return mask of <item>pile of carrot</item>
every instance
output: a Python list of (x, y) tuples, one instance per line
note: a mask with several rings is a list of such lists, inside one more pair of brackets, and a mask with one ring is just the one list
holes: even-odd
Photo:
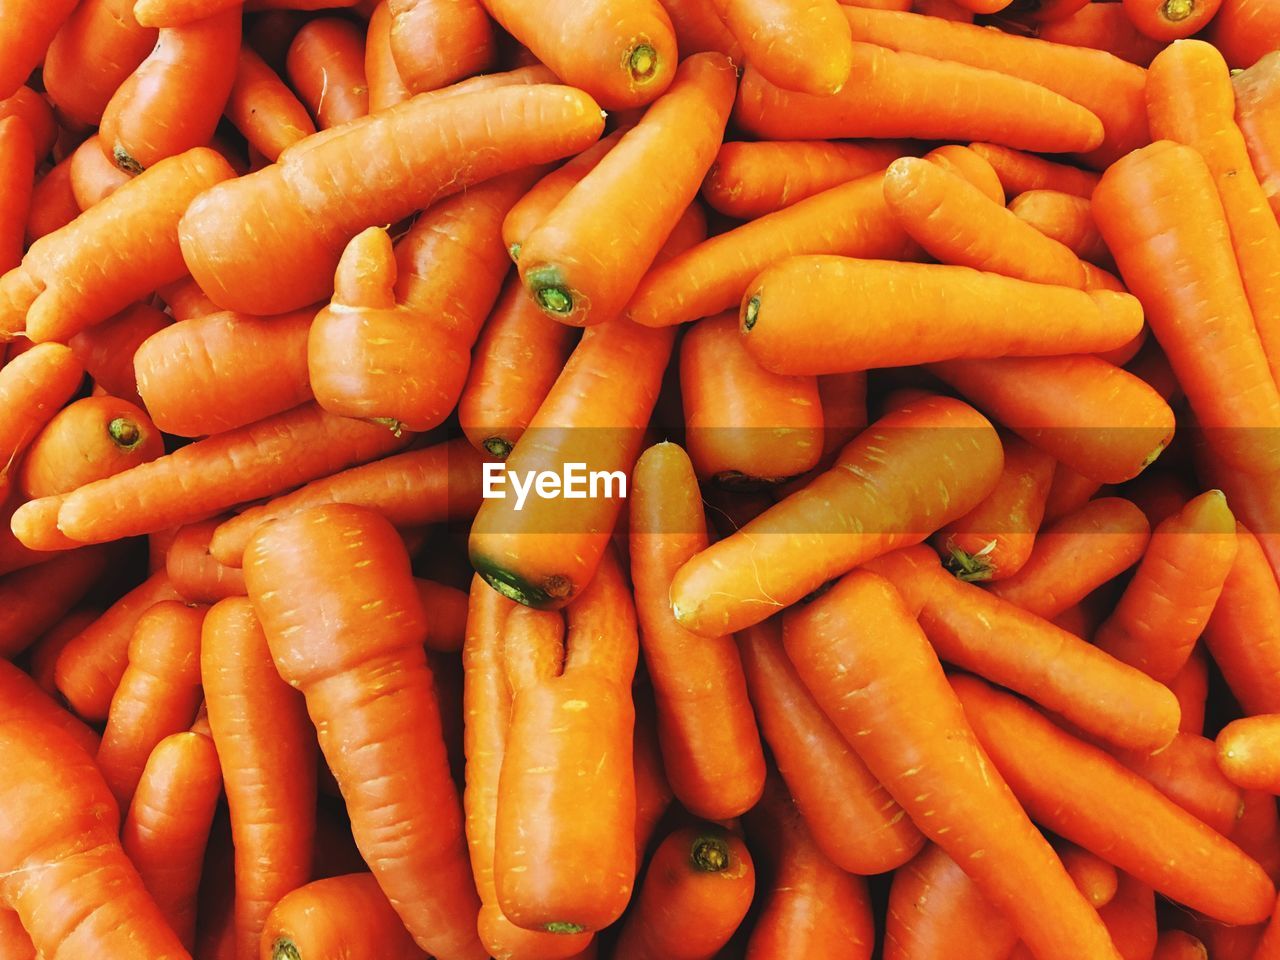
[(1280, 2), (1267, 0), (307, 0), (0, 0), (0, 960), (1280, 960)]

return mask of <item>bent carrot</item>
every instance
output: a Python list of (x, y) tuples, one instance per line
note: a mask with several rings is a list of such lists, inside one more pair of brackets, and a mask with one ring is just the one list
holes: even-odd
[(1038, 26), (1037, 34), (1041, 39), (1058, 44), (1090, 48), (1106, 52), (1141, 67), (1146, 67), (1163, 47), (1162, 43), (1145, 36), (1136, 29), (1121, 4), (1101, 2), (1088, 2), (1068, 18)]
[(493, 64), (496, 54), (493, 24), (479, 0), (392, 0), (388, 6), (391, 18), (390, 45), (396, 69), (410, 93), (421, 93), (442, 88), (470, 76), (481, 73)]
[[(506, 75), (482, 84), (475, 81), (464, 91), (420, 95), (393, 109), (346, 124), (326, 136), (309, 139), (282, 153), (279, 162), (203, 195), (186, 210), (180, 229), (184, 259), (200, 287), (221, 306), (263, 316), (295, 309), (327, 297), (342, 249), (357, 232), (371, 225), (391, 223), (428, 206), (436, 198), (503, 173), (578, 152), (600, 136), (604, 119), (587, 95), (554, 85), (520, 85), (525, 75)], [(344, 190), (309, 192), (316, 184), (346, 183)]]
[(26, 81), (34, 69), (39, 66), (51, 41), (74, 8), (76, 3), (63, 0), (52, 3), (44, 3), (33, 0), (6, 0), (2, 11), (4, 26), (0, 41), (5, 51), (5, 59), (0, 72), (0, 100), (12, 96)]
[(85, 372), (70, 349), (60, 344), (38, 344), (0, 368), (0, 407), (7, 412), (0, 425), (0, 477), (7, 478), (17, 459), (37, 437), (40, 432), (79, 388)]
[(1280, 589), (1257, 537), (1241, 524), (1237, 524), (1237, 552), (1218, 601), (1204, 629), (1205, 643), (1232, 693), (1248, 715), (1280, 712), (1280, 689), (1276, 686), (1280, 673), (1280, 646), (1269, 626), (1280, 616)]
[(355, 873), (316, 880), (285, 895), (272, 909), (263, 931), (260, 948), (252, 955), (267, 960), (326, 960), (355, 950), (380, 960), (425, 960), (426, 955), (417, 947), (371, 873)]
[(1091, 205), (1088, 200), (1071, 194), (1050, 190), (1033, 189), (1019, 194), (1010, 201), (1008, 209), (1018, 217), (1049, 237), (1068, 247), (1080, 258), (1098, 266), (1108, 266), (1111, 262), (1111, 256), (1092, 218)]
[(369, 92), (364, 67), (365, 36), (362, 30), (349, 20), (322, 16), (305, 23), (294, 36), (286, 55), (286, 73), (291, 86), (310, 111), (318, 129), (323, 130), (363, 117), (369, 113)]
[(18, 476), (19, 488), (25, 496), (35, 498), (65, 493), (92, 481), (116, 474), (163, 455), (163, 441), (160, 433), (145, 413), (131, 403), (110, 396), (82, 398), (62, 409), (45, 426), (28, 449)]
[(965, 867), (981, 892), (1003, 913), (1039, 958), (1118, 957), (1100, 921), (1070, 880), (1055, 854), (1031, 823), (1000, 776), (989, 767), (963, 711), (925, 637), (892, 584), (875, 574), (855, 570), (809, 605), (784, 617), (784, 644), (803, 681), (833, 722), (926, 835)]
[(317, 131), (306, 108), (280, 77), (248, 44), (241, 46), (237, 56), (235, 76), (225, 106), (225, 116), (256, 150), (273, 163), (285, 149)]
[(855, 73), (849, 26), (835, 0), (802, 4), (769, 2), (765, 0), (712, 0), (714, 5), (728, 29), (742, 46), (744, 56), (772, 83), (784, 89), (820, 96), (838, 93)]
[(242, 570), (219, 563), (210, 553), (210, 543), (214, 532), (226, 518), (215, 518), (181, 527), (175, 536), (166, 555), (165, 570), (175, 590), (191, 603), (212, 603), (228, 597), (246, 596), (246, 590)]
[(1099, 174), (1043, 159), (1035, 155), (996, 144), (972, 143), (969, 148), (989, 162), (998, 175), (1007, 195), (1011, 197), (1031, 190), (1053, 190), (1086, 199), (1090, 197), (1099, 180)]
[(0, 271), (7, 271), (17, 266), (22, 260), (26, 227), (30, 211), (36, 164), (35, 146), (32, 133), (24, 120), (15, 116), (0, 116), (0, 216)]

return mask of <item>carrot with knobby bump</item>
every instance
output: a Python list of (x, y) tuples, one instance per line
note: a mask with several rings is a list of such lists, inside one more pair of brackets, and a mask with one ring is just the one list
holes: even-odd
[(776, 211), (815, 194), (882, 169), (905, 152), (906, 147), (891, 143), (835, 143), (820, 141), (730, 142), (723, 143), (701, 187), (701, 196), (711, 208), (734, 218), (748, 220)]
[(677, 799), (695, 816), (722, 821), (742, 814), (758, 800), (766, 771), (739, 654), (731, 636), (709, 639), (688, 634), (672, 617), (668, 600), (671, 580), (679, 567), (708, 544), (702, 503), (691, 460), (679, 446), (665, 442), (649, 448), (638, 460), (633, 472), (629, 514), (630, 555), (642, 649), (656, 697), (658, 732), (667, 775)]
[(318, 129), (322, 130), (366, 116), (369, 111), (369, 92), (364, 70), (364, 32), (351, 21), (334, 17), (319, 17), (304, 24), (291, 41), (286, 60), (286, 73), (291, 86), (314, 118)]
[(42, 3), (31, 0), (7, 0), (0, 13), (4, 26), (0, 41), (5, 51), (5, 59), (0, 74), (0, 99), (9, 98), (27, 81), (28, 77), (40, 64), (50, 43), (74, 9), (75, 3), (70, 0), (59, 0), (53, 3)]
[(366, 957), (381, 960), (426, 960), (426, 955), (414, 942), (372, 874), (354, 873), (316, 880), (288, 893), (273, 907), (264, 927), (260, 945), (251, 955), (254, 960), (327, 960), (341, 956), (351, 958)]
[(1253, 924), (1271, 914), (1274, 887), (1258, 865), (1225, 838), (1181, 808), (1106, 753), (1069, 735), (1028, 705), (971, 677), (953, 677), (951, 682), (987, 755), (1033, 818), (1044, 827), (1098, 855), (1172, 899), (1206, 915), (1228, 923)]
[(50, 43), (42, 66), (42, 79), (49, 97), (60, 114), (83, 126), (97, 126), (113, 94), (152, 50), (156, 43), (157, 30), (140, 26), (133, 14), (133, 0), (87, 0), (78, 5)]
[(1044, 517), (1045, 506), (1055, 469), (1053, 458), (1016, 437), (1003, 438), (1005, 461), (1001, 478), (994, 490), (973, 510), (939, 530), (933, 540), (949, 570), (960, 579), (969, 582), (980, 582), (1006, 579), (1019, 571), (1027, 562)]
[(875, 574), (854, 570), (815, 601), (784, 616), (784, 644), (801, 677), (832, 721), (926, 835), (956, 859), (1042, 960), (1058, 957), (1117, 957), (1102, 924), (1074, 886), (1053, 851), (1031, 823), (1000, 776), (991, 769), (926, 638), (892, 584)]
[(670, 595), (676, 619), (689, 630), (702, 635), (718, 635), (750, 625), (799, 600), (831, 578), (881, 554), (918, 542), (975, 507), (996, 485), (1004, 461), (998, 437), (988, 421), (965, 403), (935, 396), (893, 411), (845, 447), (833, 468), (765, 512), (732, 535), (694, 556), (676, 575)]
[(274, 162), (285, 149), (317, 131), (306, 108), (275, 71), (248, 45), (244, 43), (237, 54), (236, 71), (225, 107), (225, 116), (255, 149)]
[(1232, 72), (1235, 121), (1245, 140), (1251, 165), (1273, 211), (1280, 210), (1280, 126), (1275, 119), (1275, 109), (1280, 100), (1280, 53), (1268, 53), (1246, 70)]
[(875, 929), (865, 880), (836, 868), (817, 847), (790, 797), (776, 776), (768, 777), (762, 802), (744, 817), (750, 840), (758, 846), (757, 859), (768, 863), (773, 879), (770, 889), (761, 895), (761, 908), (745, 948), (747, 960), (777, 960), (784, 957), (804, 957), (819, 960), (870, 960), (875, 943)]
[(1100, 266), (1108, 266), (1112, 258), (1093, 221), (1089, 200), (1066, 193), (1050, 190), (1033, 189), (1019, 194), (1009, 202), (1008, 209), (1020, 219), (1028, 223), (1045, 235), (1068, 247), (1081, 259)]
[(1020, 78), (964, 64), (855, 42), (853, 75), (864, 81), (850, 84), (833, 96), (817, 96), (785, 90), (769, 83), (754, 65), (746, 66), (733, 116), (737, 124), (747, 132), (764, 139), (823, 139), (847, 137), (990, 140), (1029, 150), (1051, 152), (1090, 151), (1103, 142), (1103, 129), (1097, 115), (1051, 90)]
[(738, 639), (750, 697), (777, 768), (805, 822), (812, 841), (835, 866), (850, 873), (872, 875), (896, 869), (913, 856), (924, 842), (924, 837), (814, 701), (782, 648), (780, 622), (774, 619), (741, 630)]
[(38, 344), (0, 368), (0, 407), (6, 411), (0, 429), (0, 476), (8, 476), (17, 459), (36, 438), (45, 426), (80, 387), (84, 374), (84, 369), (69, 348), (60, 344)]
[(1168, 403), (1144, 381), (1100, 358), (1088, 355), (1038, 358), (1005, 358), (943, 362), (930, 365), (929, 370), (1010, 430), (1099, 485), (1103, 482), (1121, 482), (1133, 478), (1157, 458), (1173, 437), (1176, 419)]
[(1241, 790), (1224, 776), (1217, 763), (1217, 750), (1213, 741), (1198, 734), (1179, 732), (1169, 745), (1153, 753), (1145, 751), (1115, 751), (1114, 755), (1127, 767), (1157, 788), (1162, 794), (1225, 837), (1231, 835), (1242, 811), (1243, 799)]
[(127, 810), (148, 758), (160, 740), (190, 727), (201, 701), (200, 674), (200, 639), (205, 610), (176, 601), (164, 601), (149, 608), (139, 620), (129, 643), (128, 665), (113, 698), (97, 759), (104, 777), (123, 810)]
[(423, 650), (426, 622), (404, 547), (389, 521), (364, 508), (333, 503), (261, 527), (246, 550), (244, 575), (280, 676), (303, 693), (325, 757), (346, 802), (358, 847), (388, 898), (420, 946), (443, 960), (477, 960), (485, 954), (475, 931), (479, 905), (464, 845), (461, 808), (450, 776), (431, 670)]
[[(68, 224), (32, 244), (19, 267), (0, 277), (0, 330), (9, 337), (22, 330), (35, 342), (66, 339), (146, 296), (159, 285), (179, 278), (185, 272), (178, 244), (178, 221), (191, 199), (210, 186), (233, 175), (224, 158), (204, 147), (161, 161)], [(148, 243), (121, 244), (120, 237), (147, 236)]]
[[(1140, 331), (1143, 321), (1140, 303), (1127, 294), (1034, 283), (962, 266), (902, 263), (814, 255), (788, 258), (767, 268), (748, 286), (741, 305), (741, 326), (747, 350), (764, 369), (788, 375), (822, 374), (959, 359), (1076, 354), (1110, 349), (1128, 342)], [(1035, 310), (1039, 319), (1033, 327), (1025, 322), (1027, 309)]]
[(854, 67), (849, 27), (836, 0), (822, 0), (810, 3), (776, 2), (769, 0), (713, 0), (713, 5), (731, 33), (742, 46), (744, 57), (759, 69), (770, 82), (782, 88), (818, 96), (826, 96), (839, 92), (851, 77), (860, 78)]
[[(282, 153), (277, 163), (203, 195), (187, 209), (180, 228), (184, 258), (193, 277), (214, 301), (227, 308), (262, 315), (293, 310), (327, 297), (342, 250), (353, 236), (370, 225), (393, 223), (430, 205), (435, 198), (509, 171), (549, 161), (584, 149), (599, 136), (604, 122), (597, 106), (586, 94), (557, 85), (519, 83), (527, 74), (472, 80), (466, 89), (420, 95), (390, 110), (345, 124), (322, 137), (311, 138)], [(333, 183), (345, 184), (339, 192), (320, 185)]]
[(1110, 617), (1102, 624), (1093, 640), (1099, 647), (1162, 682), (1169, 682), (1185, 663), (1217, 603), (1236, 556), (1237, 548), (1236, 522), (1221, 491), (1214, 490), (1197, 497), (1157, 527), (1134, 576)]
[(1103, 584), (1138, 563), (1148, 546), (1151, 530), (1144, 514), (1131, 502), (1118, 497), (1094, 499), (1077, 510), (1055, 521), (1040, 531), (1030, 557), (1018, 574), (991, 586), (991, 593), (1044, 619), (1055, 617)]
[(263, 631), (248, 599), (234, 597), (215, 604), (206, 615), (201, 637), (200, 673), (209, 713), (209, 721), (225, 785), (235, 854), (235, 938), (237, 956), (257, 957), (258, 942), (270, 909), (280, 898), (310, 880), (315, 819), (316, 746), (302, 695), (285, 683), (277, 673)]
[(30, 211), (36, 164), (35, 147), (32, 132), (21, 117), (0, 117), (0, 214), (0, 271), (7, 271), (17, 266), (22, 260), (26, 227)]
[(364, 72), (368, 88), (369, 112), (377, 112), (404, 101), (411, 95), (399, 73), (394, 59), (391, 43), (392, 15), (388, 1), (383, 0), (375, 8), (369, 20), (365, 42), (364, 61)]
[(1280, 714), (1259, 714), (1232, 721), (1217, 736), (1217, 764), (1225, 776), (1242, 789), (1263, 791), (1280, 796)]
[(933, 551), (920, 545), (876, 559), (868, 567), (893, 583), (915, 614), (941, 660), (983, 676), (1031, 698), (1098, 737), (1123, 746), (1151, 750), (1162, 748), (1177, 734), (1179, 715), (1177, 700), (1167, 688), (1050, 623), (975, 586), (950, 577), (942, 569)]
[[(547, 314), (569, 325), (582, 326), (599, 323), (616, 315), (631, 297), (643, 276), (695, 195), (721, 141), (736, 90), (736, 73), (726, 57), (711, 53), (692, 56), (681, 64), (669, 88), (601, 161), (580, 180), (520, 245), (519, 271), (526, 288)], [(665, 175), (642, 192), (634, 191), (636, 171), (653, 167), (660, 159)]]
[(242, 570), (219, 563), (210, 553), (210, 544), (214, 532), (226, 518), (222, 516), (182, 527), (178, 532), (168, 550), (165, 569), (175, 590), (191, 603), (212, 603), (222, 599), (247, 595)]
[(82, 398), (62, 409), (45, 426), (28, 449), (18, 476), (19, 489), (28, 497), (37, 498), (64, 493), (95, 480), (116, 474), (163, 455), (163, 440), (159, 431), (143, 411), (131, 403), (111, 396)]
[(1204, 629), (1205, 643), (1233, 695), (1248, 715), (1280, 712), (1280, 641), (1271, 627), (1280, 617), (1280, 588), (1256, 536), (1242, 525), (1237, 523), (1237, 552), (1218, 601)]
[(1086, 199), (1090, 197), (1099, 180), (1099, 174), (1046, 160), (1032, 154), (991, 143), (971, 143), (970, 148), (990, 163), (996, 171), (1008, 196), (1012, 197), (1033, 190), (1053, 190)]
[(388, 4), (391, 17), (390, 43), (395, 65), (408, 90), (417, 93), (440, 89), (471, 75), (482, 73), (493, 64), (496, 54), (493, 24), (479, 0), (394, 0)]
[(137, 303), (106, 320), (75, 335), (68, 340), (68, 345), (84, 366), (90, 377), (109, 394), (134, 403), (142, 403), (138, 394), (134, 365), (135, 352), (147, 338), (171, 324), (173, 319), (161, 311), (144, 303)]
[(138, 392), (160, 430), (185, 437), (200, 437), (236, 429), (291, 409), (313, 398), (307, 375), (306, 346), (315, 311), (313, 307), (269, 318), (248, 316), (228, 310), (181, 321), (158, 331), (138, 346), (132, 357)]
[(194, 944), (198, 890), (207, 842), (221, 792), (219, 761), (213, 742), (203, 734), (180, 731), (159, 742), (148, 757), (122, 827), (121, 844), (173, 930), (188, 949)]

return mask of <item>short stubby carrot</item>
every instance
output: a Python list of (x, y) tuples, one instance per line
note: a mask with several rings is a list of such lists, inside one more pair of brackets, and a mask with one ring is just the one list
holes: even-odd
[[(180, 227), (183, 256), (192, 275), (210, 297), (225, 308), (261, 315), (285, 312), (327, 298), (342, 250), (354, 235), (371, 225), (393, 223), (430, 205), (434, 199), (506, 172), (580, 151), (600, 136), (604, 121), (597, 105), (584, 93), (549, 84), (493, 86), (493, 80), (463, 90), (422, 94), (392, 109), (351, 122), (322, 137), (309, 138), (284, 151), (275, 164), (206, 193), (188, 207)], [(323, 185), (344, 183), (339, 191)]]
[(967, 404), (947, 398), (931, 397), (895, 410), (871, 426), (842, 451), (835, 466), (737, 531), (688, 560), (672, 583), (671, 598), (676, 620), (695, 633), (711, 636), (736, 631), (794, 603), (833, 577), (890, 550), (918, 542), (976, 506), (997, 484), (1004, 460), (999, 439), (988, 421)]
[(163, 440), (160, 432), (145, 412), (129, 402), (112, 396), (96, 396), (77, 400), (61, 410), (44, 427), (28, 449), (18, 476), (18, 487), (26, 497), (36, 498), (65, 493), (89, 482), (119, 473), (163, 455)]
[(1088, 199), (1057, 191), (1034, 189), (1017, 195), (1008, 204), (1009, 210), (1042, 233), (1069, 248), (1081, 259), (1102, 267), (1111, 266), (1111, 256), (1092, 218), (1091, 205)]
[(854, 68), (850, 29), (838, 3), (831, 0), (803, 3), (777, 3), (770, 0), (713, 0), (713, 4), (730, 31), (741, 45), (745, 59), (758, 68), (769, 81), (784, 89), (820, 96), (838, 93), (850, 78), (860, 79)]
[(416, 944), (370, 873), (355, 873), (315, 880), (287, 894), (273, 907), (263, 930), (260, 947), (252, 956), (266, 960), (326, 960), (356, 951), (379, 960), (425, 960), (426, 956)]
[(675, 76), (677, 61), (676, 40), (671, 22), (658, 0), (546, 0), (533, 4), (520, 0), (481, 0), (491, 17), (567, 83), (584, 90), (607, 109), (616, 110), (645, 105), (664, 92)]
[[(1035, 283), (961, 266), (902, 263), (813, 255), (785, 259), (764, 270), (745, 291), (741, 307), (741, 327), (747, 350), (766, 370), (787, 375), (823, 374), (960, 359), (1088, 353), (1120, 346), (1139, 334), (1144, 320), (1139, 302), (1127, 294)], [(1037, 324), (1026, 324), (1027, 309), (1037, 312)]]
[(493, 64), (497, 53), (493, 24), (480, 0), (390, 0), (388, 7), (391, 19), (390, 46), (396, 69), (409, 92), (414, 94), (439, 89), (472, 75), (482, 73)]
[(369, 91), (364, 69), (365, 32), (351, 21), (335, 17), (320, 16), (305, 23), (294, 36), (286, 55), (286, 74), (291, 86), (309, 109), (319, 129), (324, 130), (369, 114)]

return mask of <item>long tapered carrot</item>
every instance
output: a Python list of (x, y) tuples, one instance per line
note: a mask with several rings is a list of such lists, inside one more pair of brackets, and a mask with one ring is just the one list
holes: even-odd
[(61, 113), (76, 123), (96, 127), (108, 101), (116, 90), (153, 49), (158, 31), (140, 25), (132, 14), (133, 0), (89, 0), (78, 5), (49, 45), (42, 68), (42, 79), (50, 98)]
[(72, 351), (61, 344), (39, 344), (0, 368), (0, 404), (7, 413), (0, 425), (0, 475), (8, 476), (20, 454), (35, 440), (44, 426), (75, 393), (83, 380), (84, 370)]
[(782, 648), (780, 620), (772, 619), (740, 631), (738, 639), (751, 700), (778, 769), (815, 844), (835, 866), (855, 874), (872, 875), (898, 868), (914, 855), (924, 842), (924, 837), (814, 701)]
[(278, 75), (249, 45), (244, 44), (238, 53), (234, 80), (229, 92), (224, 112), (227, 118), (255, 149), (274, 162), (283, 150), (309, 135), (315, 133), (315, 125), (303, 104)]
[[(521, 244), (518, 264), (524, 285), (546, 314), (577, 327), (603, 322), (617, 314), (629, 299), (685, 210), (694, 199), (703, 178), (714, 159), (733, 101), (737, 79), (731, 62), (724, 56), (705, 52), (683, 61), (667, 91), (647, 109), (642, 119), (567, 194)], [(635, 191), (636, 171), (653, 168), (660, 161), (665, 174), (642, 191)]]
[(493, 24), (480, 0), (394, 0), (388, 4), (391, 18), (390, 45), (396, 68), (410, 93), (420, 93), (445, 87), (466, 77), (483, 72), (493, 63), (496, 53)]
[(1237, 524), (1237, 549), (1235, 558), (1204, 632), (1205, 643), (1236, 699), (1248, 714), (1280, 712), (1280, 688), (1276, 685), (1280, 674), (1280, 644), (1270, 626), (1280, 615), (1280, 589), (1256, 536), (1242, 525)]
[(1000, 776), (991, 768), (935, 655), (900, 595), (887, 580), (866, 571), (853, 571), (810, 605), (784, 617), (784, 641), (788, 654), (815, 699), (924, 834), (964, 866), (983, 894), (1005, 913), (1015, 930), (1042, 957), (1117, 957), (1100, 921), (1074, 886), (1053, 851), (1031, 823)]
[(988, 140), (1027, 150), (1050, 152), (1090, 151), (1103, 142), (1103, 125), (1091, 111), (1046, 88), (1021, 78), (952, 61), (855, 42), (853, 75), (865, 80), (847, 85), (836, 95), (820, 97), (784, 90), (768, 82), (755, 66), (747, 65), (741, 85), (733, 119), (746, 131), (764, 139), (820, 139), (852, 137)]
[(634, 470), (629, 513), (630, 554), (642, 648), (657, 701), (657, 722), (666, 773), (676, 796), (693, 815), (719, 821), (740, 815), (758, 800), (766, 771), (738, 650), (730, 636), (710, 640), (687, 633), (672, 617), (668, 600), (671, 579), (679, 567), (708, 544), (701, 499), (690, 459), (680, 447), (670, 443), (652, 446), (639, 459)]
[(981, 501), (998, 482), (1003, 459), (998, 437), (988, 421), (969, 406), (949, 398), (933, 397), (889, 413), (847, 446), (831, 469), (724, 540), (691, 558), (677, 574), (670, 593), (676, 620), (697, 634), (716, 635), (752, 624), (797, 601), (832, 577), (884, 553), (922, 540)]
[[(328, 296), (342, 249), (357, 232), (371, 225), (391, 223), (428, 206), (435, 198), (497, 175), (580, 151), (599, 136), (604, 122), (597, 106), (587, 95), (551, 84), (494, 86), (489, 82), (460, 90), (423, 94), (390, 110), (346, 124), (323, 137), (309, 138), (282, 153), (277, 163), (202, 196), (187, 211), (180, 228), (184, 259), (199, 285), (221, 306), (255, 314), (271, 314), (299, 308)], [(331, 183), (344, 183), (342, 190), (313, 187)]]
[(1130, 480), (1157, 458), (1173, 437), (1176, 419), (1168, 403), (1144, 381), (1100, 358), (1087, 355), (1040, 358), (1006, 358), (944, 362), (929, 366), (933, 372), (994, 419), (1075, 471), (1098, 483)]
[(1099, 737), (1122, 746), (1156, 750), (1168, 744), (1178, 731), (1179, 711), (1177, 700), (1167, 688), (1044, 620), (973, 585), (948, 577), (930, 549), (919, 545), (873, 561), (868, 567), (893, 582), (913, 610), (940, 658), (1025, 695)]
[[(898, 263), (817, 255), (788, 258), (766, 269), (748, 286), (741, 305), (741, 326), (747, 350), (766, 370), (789, 375), (822, 374), (970, 358), (1078, 354), (1110, 349), (1130, 341), (1142, 328), (1142, 312), (1137, 300), (1127, 294), (1034, 283), (962, 266)], [(1040, 321), (1033, 326), (1025, 323), (1026, 309), (1036, 310)]]
[(211, 739), (203, 734), (179, 731), (158, 743), (148, 757), (122, 827), (121, 844), (174, 932), (189, 950), (194, 946), (198, 892), (205, 851), (222, 786), (218, 755)]
[[(1044, 42), (978, 26), (908, 13), (845, 7), (855, 40), (998, 72), (1038, 84), (1092, 111), (1106, 129), (1100, 146), (1083, 148), (1092, 152), (1086, 158), (1092, 166), (1101, 167), (1149, 141), (1144, 97), (1145, 71), (1104, 52)], [(1036, 150), (997, 137), (970, 137), (1014, 148)]]
[(852, 75), (856, 78), (848, 23), (842, 15), (840, 6), (833, 0), (806, 3), (776, 2), (769, 0), (713, 0), (713, 5), (732, 34), (741, 45), (745, 58), (773, 83), (782, 88), (819, 96), (834, 94), (841, 90)]
[(481, 501), (481, 458), (469, 445), (458, 439), (379, 460), (332, 474), (258, 506), (254, 506), (222, 524), (211, 539), (211, 552), (220, 562), (238, 568), (249, 539), (260, 525), (295, 515), (311, 507), (329, 503), (347, 503), (367, 507), (381, 513), (399, 527), (405, 528), (473, 516)]
[(432, 676), (422, 646), (427, 624), (409, 569), (408, 555), (390, 522), (365, 508), (333, 503), (261, 527), (245, 553), (246, 582), (277, 668), (287, 682), (302, 691), (320, 739), (320, 746), (347, 803), (357, 844), (388, 898), (420, 946), (443, 960), (478, 960), (486, 954), (475, 931), (479, 906), (463, 840), (461, 805), (450, 777)]
[(227, 518), (217, 517), (182, 527), (175, 536), (165, 558), (165, 568), (173, 587), (190, 603), (211, 603), (228, 597), (245, 596), (246, 592), (242, 570), (219, 563), (210, 553), (210, 543), (215, 530)]
[(1144, 304), (1148, 322), (1165, 352), (1214, 451), (1232, 466), (1258, 473), (1280, 468), (1280, 400), (1235, 261), (1226, 217), (1210, 170), (1197, 150), (1163, 140), (1126, 157), (1108, 170), (1093, 197), (1093, 214), (1129, 287)]
[(75, 7), (75, 3), (63, 0), (53, 3), (42, 3), (31, 0), (6, 0), (2, 10), (4, 26), (0, 41), (6, 52), (4, 64), (0, 72), (0, 100), (12, 96), (26, 81), (29, 75), (41, 62), (49, 44)]
[(1145, 751), (1112, 751), (1114, 755), (1128, 768), (1156, 787), (1162, 794), (1225, 837), (1230, 837), (1243, 810), (1243, 795), (1241, 789), (1222, 773), (1218, 764), (1218, 750), (1213, 741), (1195, 733), (1180, 732), (1167, 746), (1153, 753)]
[(286, 58), (286, 74), (292, 87), (309, 109), (319, 129), (323, 130), (369, 114), (369, 92), (364, 70), (364, 32), (351, 21), (335, 17), (319, 17), (304, 24), (291, 41)]
[(302, 696), (283, 681), (276, 672), (261, 626), (247, 598), (223, 599), (207, 612), (201, 636), (200, 673), (228, 802), (235, 853), (235, 939), (238, 956), (256, 957), (258, 944), (269, 911), (280, 898), (310, 879), (315, 815), (316, 746)]
[(426, 954), (416, 945), (371, 873), (361, 872), (316, 880), (287, 894), (273, 907), (264, 927), (260, 946), (251, 956), (264, 960), (325, 960), (358, 951), (381, 960), (425, 960)]
[(1092, 218), (1091, 205), (1088, 199), (1057, 191), (1034, 189), (1019, 194), (1009, 202), (1008, 209), (1020, 219), (1028, 223), (1047, 236), (1068, 247), (1081, 259), (1102, 267), (1110, 265), (1111, 257)]
[(951, 682), (985, 751), (1034, 820), (1058, 834), (1092, 851), (1176, 901), (1223, 922), (1245, 924), (1258, 922), (1272, 911), (1273, 886), (1260, 867), (1226, 839), (1181, 808), (1107, 754), (1071, 736), (1029, 706), (971, 677), (954, 677)]
[(1090, 197), (1099, 180), (1098, 174), (1050, 161), (1035, 155), (996, 144), (972, 143), (969, 147), (990, 163), (996, 171), (1007, 195), (1011, 197), (1032, 190), (1055, 190), (1086, 199)]
[[(0, 278), (0, 331), (9, 336), (23, 330), (34, 341), (63, 340), (117, 312), (154, 290), (158, 285), (180, 278), (185, 271), (178, 245), (177, 221), (196, 194), (233, 175), (228, 163), (214, 151), (200, 147), (156, 164), (64, 227), (40, 239), (29, 248), (21, 265)], [(147, 236), (148, 243), (120, 243), (121, 236)]]
[(55, 692), (38, 685), (37, 679), (6, 660), (0, 663), (0, 704), (4, 705), (0, 713), (0, 724), (19, 719), (28, 719), (61, 729), (90, 757), (95, 755), (99, 741), (98, 734), (54, 700)]
[(21, 262), (24, 246), (24, 239), (34, 184), (36, 160), (33, 134), (24, 120), (15, 116), (0, 118), (0, 173), (0, 248), (0, 271), (9, 271)]
[(45, 562), (12, 572), (0, 581), (0, 656), (14, 657), (28, 647), (85, 596), (106, 571), (113, 558), (111, 551), (95, 548), (72, 550)]

